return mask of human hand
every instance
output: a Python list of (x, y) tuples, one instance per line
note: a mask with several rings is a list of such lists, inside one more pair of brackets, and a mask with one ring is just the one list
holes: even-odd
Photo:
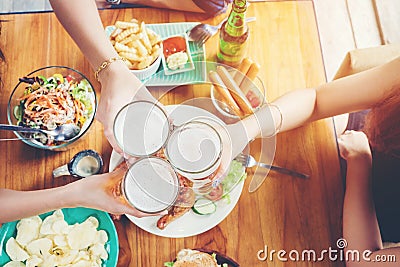
[[(112, 172), (88, 177), (68, 185), (70, 186), (71, 197), (75, 199), (78, 205), (105, 211), (115, 215), (127, 214), (138, 217), (152, 216), (150, 215), (139, 211), (129, 204), (125, 199), (121, 191), (121, 183), (128, 168), (127, 163), (123, 162)], [(165, 212), (160, 213), (151, 215), (158, 215), (165, 214)]]
[(215, 176), (216, 179), (222, 179), (228, 174), (232, 160), (233, 160), (245, 149), (249, 142), (253, 139), (247, 133), (245, 128), (239, 123), (235, 123), (237, 124), (232, 124), (224, 126), (221, 126), (221, 129), (217, 128), (218, 131), (221, 137), (222, 142), (223, 150), (221, 157), (221, 165), (217, 172)]
[(357, 131), (347, 131), (341, 135), (338, 139), (338, 143), (341, 157), (347, 160), (358, 157), (371, 157), (371, 152), (367, 136), (363, 132)]
[(106, 69), (99, 73), (99, 79), (102, 86), (102, 91), (96, 117), (104, 126), (104, 133), (114, 150), (120, 154), (124, 154), (122, 150), (118, 145), (114, 137), (113, 128), (114, 119), (121, 108), (127, 104), (135, 100), (146, 100), (155, 102), (155, 100), (146, 88), (136, 76), (130, 72), (130, 70), (126, 67), (122, 61), (116, 61)]

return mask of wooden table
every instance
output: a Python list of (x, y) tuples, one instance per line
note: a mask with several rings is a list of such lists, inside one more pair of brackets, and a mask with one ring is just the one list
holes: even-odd
[[(149, 234), (126, 220), (124, 225), (131, 252), (130, 266), (162, 266), (164, 261), (172, 260), (181, 248), (204, 248), (217, 250), (228, 255), (245, 267), (256, 266), (344, 266), (341, 262), (329, 261), (327, 256), (323, 262), (281, 262), (274, 253), (273, 260), (259, 261), (256, 253), (268, 246), (268, 250), (295, 250), (313, 249), (318, 253), (324, 249), (336, 248), (336, 240), (341, 237), (341, 222), (343, 191), (333, 124), (331, 119), (325, 119), (289, 132), (278, 134), (275, 164), (312, 174), (308, 181), (271, 172), (262, 187), (254, 193), (249, 193), (247, 189), (251, 176), (247, 180), (238, 204), (226, 219), (213, 229), (194, 237), (175, 239), (164, 238)], [(293, 89), (316, 86), (325, 82), (324, 70), (312, 0), (301, 1), (280, 1), (252, 3), (248, 10), (248, 16), (257, 16), (257, 21), (250, 24), (251, 30), (248, 55), (263, 66), (259, 75), (266, 85), (269, 101)], [(0, 19), (9, 21), (3, 22), (0, 43), (8, 60), (0, 66), (2, 80), (0, 94), (0, 123), (7, 123), (6, 114), (8, 98), (18, 78), (39, 67), (50, 65), (66, 65), (81, 71), (95, 84), (96, 90), (100, 95), (100, 86), (96, 83), (89, 65), (52, 13), (3, 15)], [(54, 168), (67, 162), (77, 152), (83, 149), (94, 149), (103, 155), (105, 162), (109, 162), (111, 148), (103, 135), (101, 124), (96, 121), (81, 142), (66, 152), (50, 152), (32, 148), (19, 141), (0, 142), (1, 159), (0, 164), (0, 186), (20, 190), (32, 190), (59, 186), (72, 181), (72, 178), (52, 179), (51, 173)], [(188, 21), (202, 21), (216, 24), (224, 15), (209, 20), (203, 15), (147, 8), (142, 9), (105, 10), (100, 13), (105, 26), (110, 25), (117, 20), (143, 19), (148, 23), (158, 23)], [(208, 60), (215, 60), (218, 37), (214, 37), (207, 44), (206, 48)], [(0, 132), (0, 138), (15, 137), (12, 133)], [(186, 94), (194, 94), (189, 87)], [(255, 141), (252, 150), (260, 143)]]

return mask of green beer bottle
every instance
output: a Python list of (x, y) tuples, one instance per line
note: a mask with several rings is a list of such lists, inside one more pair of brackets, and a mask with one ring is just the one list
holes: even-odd
[(245, 54), (247, 45), (247, 41), (249, 34), (249, 30), (247, 25), (245, 21), (245, 15), (247, 8), (247, 0), (234, 0), (231, 12), (226, 22), (222, 25), (220, 33), (219, 50), (217, 54), (218, 60), (220, 62), (232, 66), (236, 66), (240, 64)]

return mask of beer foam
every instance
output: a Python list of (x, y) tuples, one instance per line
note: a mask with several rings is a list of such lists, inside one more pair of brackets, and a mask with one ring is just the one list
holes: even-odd
[(163, 111), (152, 103), (146, 102), (134, 102), (134, 103), (122, 110), (115, 120), (114, 131), (115, 137), (124, 152), (136, 156), (141, 156), (153, 154), (163, 146), (169, 134), (169, 125), (167, 117)]
[(126, 174), (124, 181), (124, 194), (128, 201), (136, 208), (144, 212), (153, 213), (159, 212), (164, 210), (172, 205), (176, 198), (178, 193), (179, 187), (178, 179), (171, 166), (163, 160), (158, 158), (146, 158), (138, 161), (133, 165)]
[[(218, 133), (210, 126), (204, 123), (193, 122), (184, 125), (180, 128), (173, 132), (167, 144), (167, 153), (169, 161), (178, 169), (186, 172), (201, 172), (207, 170), (215, 164), (219, 159), (221, 148), (221, 142)], [(182, 173), (183, 176), (188, 174)]]

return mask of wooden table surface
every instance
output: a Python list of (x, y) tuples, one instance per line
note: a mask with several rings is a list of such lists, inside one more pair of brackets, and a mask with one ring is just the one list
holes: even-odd
[[(309, 180), (290, 177), (270, 172), (267, 179), (258, 191), (250, 194), (247, 189), (251, 176), (247, 179), (239, 202), (227, 218), (211, 230), (193, 237), (174, 239), (160, 237), (147, 233), (128, 221), (123, 224), (131, 252), (130, 266), (163, 266), (163, 262), (173, 259), (181, 248), (207, 248), (225, 253), (245, 267), (256, 266), (344, 266), (341, 262), (330, 261), (326, 255), (324, 261), (282, 262), (273, 253), (273, 260), (260, 261), (257, 256), (258, 251), (268, 247), (269, 252), (283, 250), (288, 253), (292, 250), (299, 251), (313, 249), (318, 254), (325, 249), (336, 249), (336, 240), (341, 237), (341, 219), (343, 195), (343, 185), (341, 180), (337, 148), (332, 119), (326, 119), (305, 126), (295, 130), (278, 135), (274, 163), (312, 175)], [(257, 21), (251, 23), (248, 55), (263, 66), (259, 75), (266, 85), (268, 100), (272, 100), (285, 93), (296, 88), (313, 87), (325, 82), (324, 69), (312, 1), (275, 1), (269, 2), (251, 3), (247, 16), (257, 16)], [(65, 65), (81, 71), (93, 82), (100, 96), (100, 88), (87, 61), (56, 19), (53, 13), (4, 15), (0, 19), (9, 21), (2, 23), (0, 42), (7, 60), (0, 67), (2, 81), (0, 89), (0, 123), (7, 123), (6, 112), (9, 95), (20, 77), (40, 67), (50, 65)], [(105, 162), (109, 162), (111, 149), (102, 132), (102, 125), (96, 121), (82, 140), (66, 152), (52, 152), (35, 149), (17, 141), (0, 142), (1, 159), (0, 164), (0, 187), (22, 190), (31, 190), (54, 187), (73, 181), (70, 177), (53, 180), (51, 173), (53, 169), (69, 161), (76, 152), (85, 149), (93, 149), (101, 153)], [(104, 10), (101, 15), (104, 25), (111, 25), (117, 20), (128, 20), (136, 18), (152, 23), (191, 21), (202, 21), (217, 24), (225, 15), (210, 19), (203, 15), (147, 8), (138, 9)], [(214, 37), (206, 45), (207, 58), (214, 61), (219, 37)], [(172, 101), (195, 94), (192, 87), (176, 95)], [(0, 132), (0, 138), (11, 138), (15, 136), (10, 132)], [(260, 142), (256, 140), (252, 146), (256, 157)], [(122, 244), (126, 250), (128, 244)]]

